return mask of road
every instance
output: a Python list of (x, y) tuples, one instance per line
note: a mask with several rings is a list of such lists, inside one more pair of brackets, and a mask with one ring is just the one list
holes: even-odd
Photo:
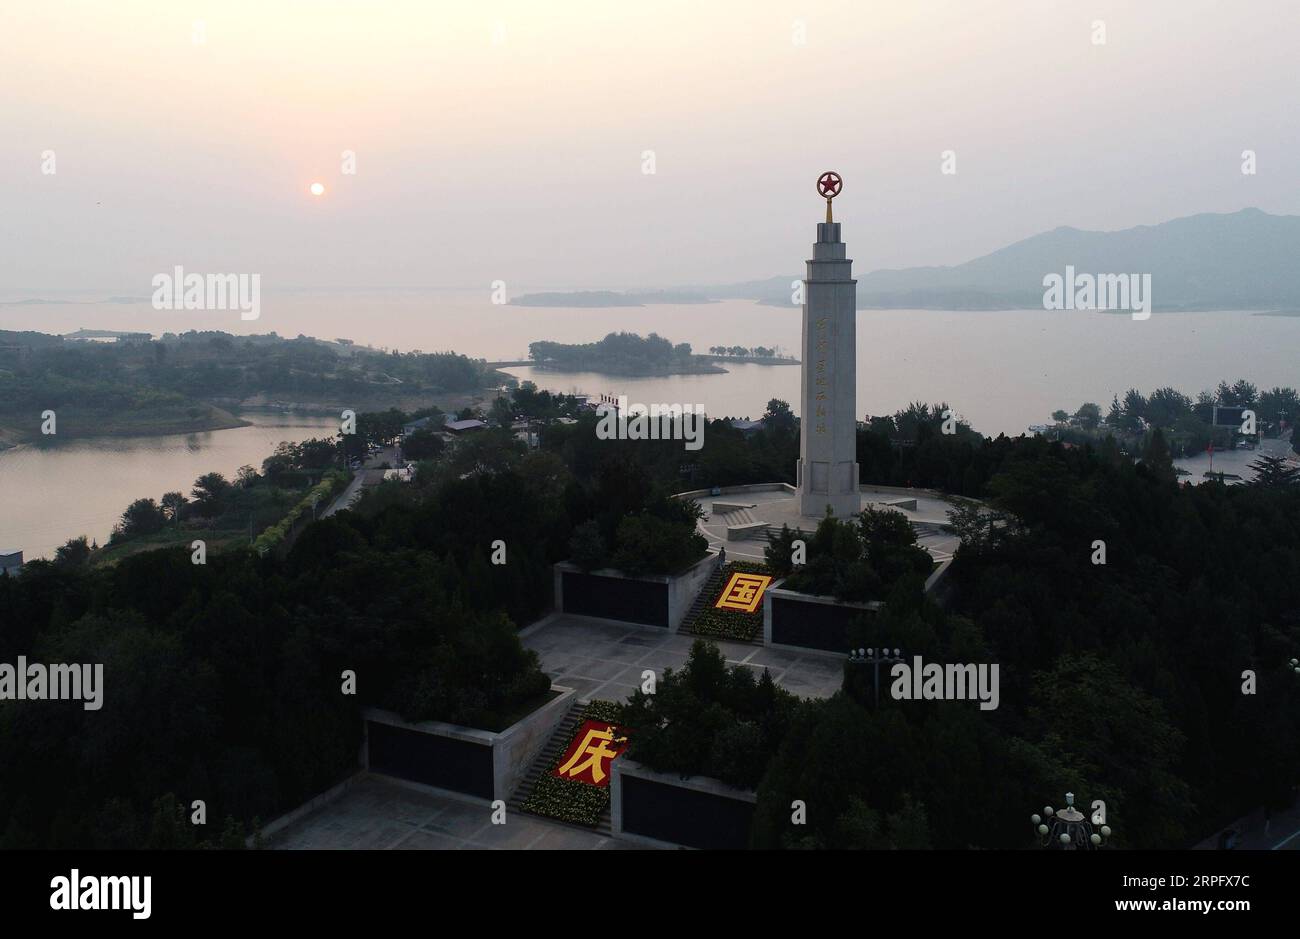
[(393, 468), (399, 464), (399, 450), (395, 447), (388, 447), (381, 450), (366, 460), (361, 470), (356, 471), (348, 486), (319, 517), (328, 517), (351, 506), (360, 496), (362, 489), (368, 485), (377, 485), (383, 478), (383, 470), (379, 468), (385, 464)]

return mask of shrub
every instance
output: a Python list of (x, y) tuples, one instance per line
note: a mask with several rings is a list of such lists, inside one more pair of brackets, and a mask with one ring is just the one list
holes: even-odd
[(728, 667), (722, 653), (711, 642), (697, 640), (683, 669), (666, 671), (652, 696), (638, 690), (623, 708), (624, 722), (636, 730), (630, 737), (629, 756), (656, 771), (715, 777), (735, 786), (755, 787), (784, 736), (799, 699), (777, 686), (766, 669), (757, 682), (748, 666)]

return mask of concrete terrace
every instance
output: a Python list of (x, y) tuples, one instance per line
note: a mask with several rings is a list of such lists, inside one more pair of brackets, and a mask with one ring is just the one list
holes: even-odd
[[(542, 670), (556, 683), (576, 689), (579, 698), (622, 701), (641, 686), (643, 670), (652, 669), (660, 677), (667, 668), (679, 669), (684, 665), (696, 636), (675, 634), (665, 629), (562, 614), (538, 622), (520, 633), (524, 646), (538, 652)], [(825, 698), (840, 690), (844, 656), (812, 650), (800, 651), (780, 650), (710, 638), (730, 664), (748, 667), (758, 679), (765, 667), (779, 685), (799, 696)]]
[[(731, 559), (762, 561), (769, 533), (779, 531), (782, 525), (811, 533), (820, 519), (800, 515), (795, 489), (789, 485), (772, 484), (752, 487), (726, 487), (716, 496), (701, 492), (682, 494), (701, 506), (705, 514), (698, 527), (713, 549), (724, 547)], [(919, 545), (924, 548), (939, 562), (951, 559), (960, 539), (942, 529), (948, 524), (947, 513), (952, 504), (932, 490), (859, 486), (862, 507), (889, 508), (904, 515), (916, 531)]]

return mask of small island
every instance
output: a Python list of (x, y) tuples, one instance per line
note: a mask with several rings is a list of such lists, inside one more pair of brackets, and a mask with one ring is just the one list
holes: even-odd
[(741, 363), (767, 365), (798, 365), (799, 359), (779, 353), (778, 348), (730, 346), (711, 346), (707, 354), (694, 353), (689, 343), (674, 343), (653, 333), (644, 338), (635, 333), (619, 332), (608, 334), (598, 342), (583, 344), (564, 344), (547, 341), (532, 342), (529, 347), (529, 357), (535, 368), (561, 371), (581, 371), (624, 376), (640, 376), (694, 374), (720, 374), (729, 371), (715, 363), (719, 360)]
[(547, 341), (532, 342), (529, 347), (529, 357), (537, 368), (564, 371), (582, 371), (629, 376), (726, 373), (724, 369), (693, 355), (689, 342), (676, 344), (654, 333), (644, 338), (633, 332), (610, 333), (597, 342), (582, 344), (565, 344)]

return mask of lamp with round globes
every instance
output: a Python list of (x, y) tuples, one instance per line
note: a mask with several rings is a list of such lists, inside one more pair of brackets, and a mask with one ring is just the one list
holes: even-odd
[(1051, 806), (1045, 806), (1041, 815), (1034, 813), (1030, 818), (1041, 847), (1059, 850), (1095, 850), (1104, 846), (1112, 834), (1109, 825), (1101, 824), (1094, 830), (1092, 822), (1074, 806), (1074, 793), (1066, 793), (1066, 807), (1058, 811)]
[(904, 661), (899, 648), (892, 649), (892, 656), (888, 648), (882, 648), (878, 650), (874, 648), (850, 648), (848, 655), (848, 662), (852, 665), (873, 665), (874, 679), (873, 679), (875, 699), (875, 705), (878, 709), (880, 697), (880, 667), (881, 663), (890, 664)]

